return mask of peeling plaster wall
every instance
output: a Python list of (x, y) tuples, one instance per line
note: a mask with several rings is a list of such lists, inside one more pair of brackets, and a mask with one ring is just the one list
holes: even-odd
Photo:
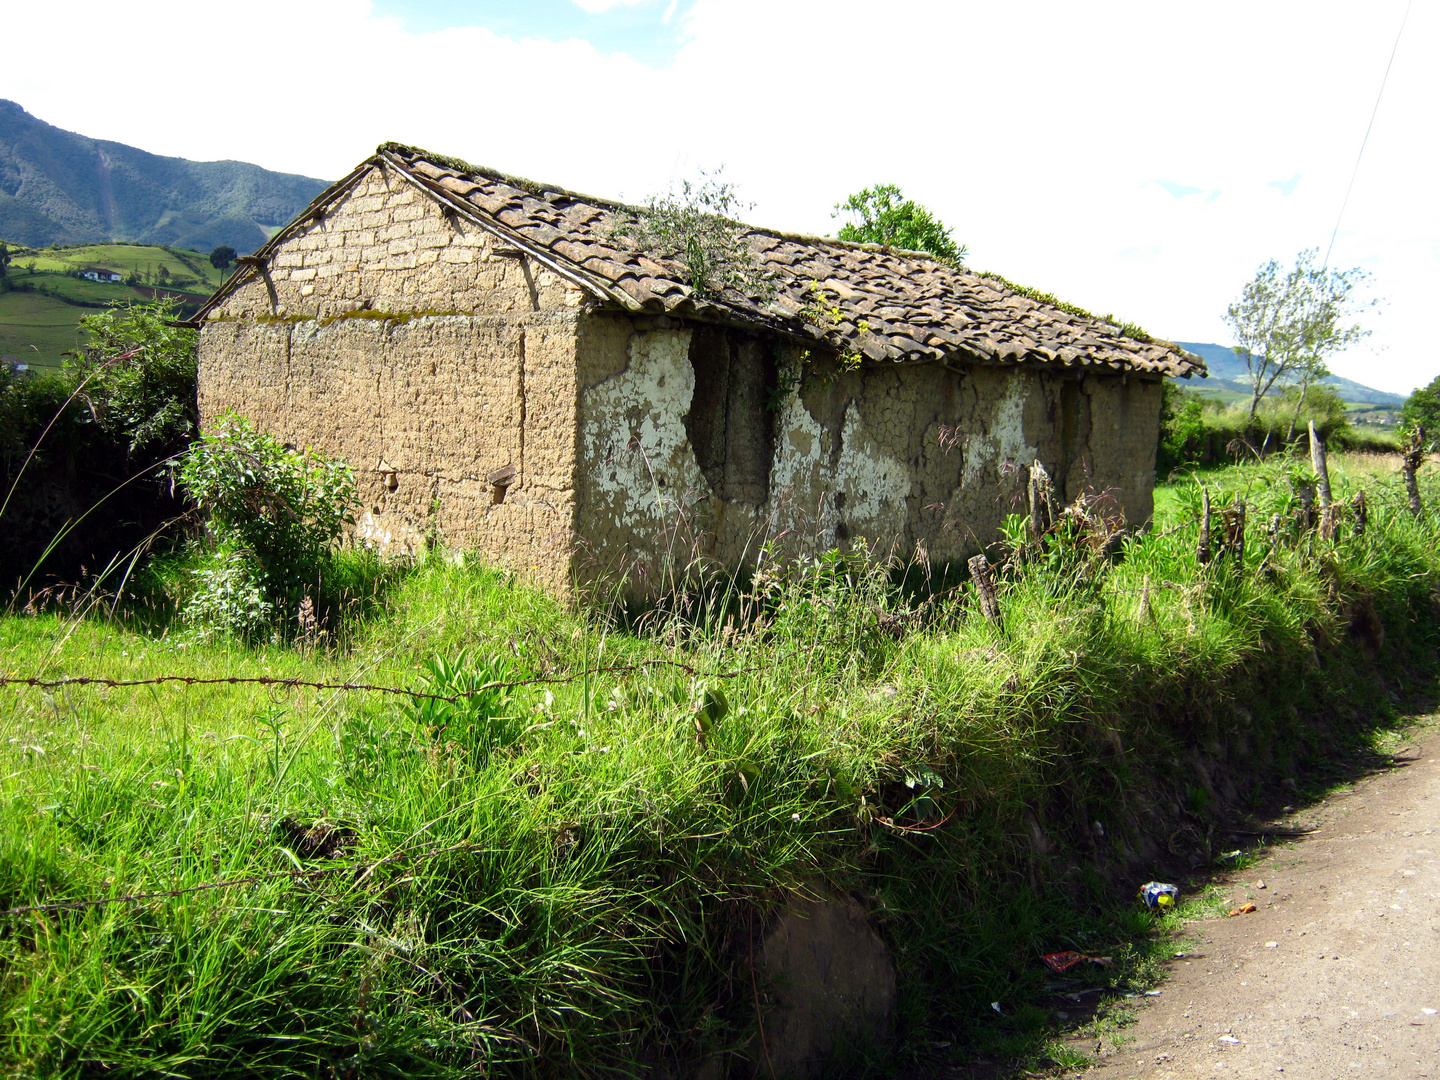
[[(544, 268), (498, 252), (488, 233), (442, 213), (438, 204), (403, 180), (376, 167), (325, 216), (277, 249), (267, 273), (241, 285), (207, 321), (200, 335), (200, 406), (205, 421), (232, 409), (282, 440), (345, 458), (355, 471), (362, 501), (356, 532), (389, 553), (414, 553), (432, 536), (454, 546), (473, 548), (563, 591), (569, 587), (574, 507), (576, 330), (582, 293)], [(487, 473), (514, 465), (516, 480), (503, 490), (487, 482)]]
[[(710, 405), (696, 393), (697, 331), (680, 327), (638, 329), (625, 317), (596, 313), (582, 319), (579, 358), (581, 448), (578, 461), (577, 518), (585, 577), (627, 574), (629, 592), (643, 596), (700, 556), (730, 567), (753, 561), (762, 542), (779, 540), (779, 549), (791, 555), (864, 540), (874, 548), (908, 557), (920, 549), (935, 563), (963, 558), (994, 541), (1005, 515), (1022, 510), (1027, 467), (1039, 457), (1068, 499), (1085, 490), (1108, 492), (1132, 524), (1149, 517), (1159, 402), (1159, 383), (1016, 368), (973, 367), (961, 372), (937, 366), (869, 366), (854, 372), (810, 360), (800, 388), (764, 419), (773, 443), (766, 496), (758, 505), (727, 495), (716, 480), (731, 468), (702, 470), (688, 431), (713, 432), (713, 420), (697, 425), (689, 410)], [(753, 453), (756, 442), (737, 431), (732, 397), (726, 454)], [(797, 375), (804, 360), (794, 349), (781, 346), (777, 366)]]
[[(690, 443), (685, 423), (695, 393), (696, 379), (690, 356), (693, 330), (681, 328), (637, 329), (628, 317), (592, 314), (583, 321), (577, 356), (580, 430), (577, 475), (577, 541), (582, 576), (589, 578), (626, 578), (634, 592), (652, 593), (669, 568), (687, 564), (693, 555), (713, 552), (712, 492)], [(703, 537), (705, 552), (695, 552), (696, 537)]]
[(935, 562), (964, 558), (996, 540), (998, 527), (1009, 513), (1023, 512), (1026, 470), (1036, 458), (1045, 465), (1068, 501), (1085, 491), (1106, 493), (1131, 525), (1145, 522), (1151, 514), (1155, 446), (1159, 417), (1160, 383), (1115, 376), (1080, 376), (1028, 368), (973, 366), (960, 372), (936, 365), (875, 366), (848, 372), (823, 367), (811, 371), (801, 390), (787, 400), (776, 426), (779, 436), (767, 513), (771, 534), (789, 531), (798, 546), (815, 550), (863, 537), (872, 547), (909, 557), (919, 549)]

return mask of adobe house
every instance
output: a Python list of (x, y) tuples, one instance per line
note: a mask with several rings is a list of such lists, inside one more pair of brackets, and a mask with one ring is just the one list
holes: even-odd
[(752, 259), (772, 275), (764, 296), (697, 294), (681, 262), (635, 248), (636, 208), (520, 179), (398, 144), (385, 144), (240, 265), (197, 316), (201, 416), (234, 410), (284, 440), (348, 459), (362, 488), (358, 535), (390, 552), (414, 552), (429, 541), (471, 549), (562, 591), (575, 582), (624, 573), (631, 596), (655, 591), (668, 559), (708, 558), (731, 567), (753, 559), (765, 539), (797, 552), (866, 541), (941, 562), (966, 556), (995, 540), (997, 525), (1017, 509), (1030, 463), (1042, 461), (1067, 500), (1087, 489), (1109, 493), (1131, 524), (1149, 519), (1162, 377), (1204, 374), (1203, 363), (1170, 343), (1126, 337), (1118, 326), (1031, 297), (999, 280), (955, 269), (919, 253), (741, 226)]

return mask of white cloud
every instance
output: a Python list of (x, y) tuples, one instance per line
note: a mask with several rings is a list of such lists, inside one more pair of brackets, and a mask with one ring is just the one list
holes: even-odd
[[(476, 27), (420, 35), (372, 14), (365, 0), (256, 0), (244, 6), (157, 3), (143, 21), (115, 5), (75, 0), (62, 21), (37, 4), (6, 13), (7, 58), (0, 89), (39, 117), (69, 129), (191, 158), (231, 157), (316, 176), (339, 177), (382, 140), (397, 139), (600, 194), (640, 198), (699, 168), (723, 164), (762, 224), (818, 232), (836, 228), (829, 209), (851, 192), (878, 181), (896, 182), (953, 226), (977, 265), (1183, 340), (1225, 340), (1220, 314), (1262, 262), (1328, 243), (1406, 0), (1357, 5), (1330, 0), (1223, 0), (1185, 7), (1138, 0), (907, 3), (880, 10), (869, 0), (698, 0), (679, 14), (685, 45), (663, 71), (576, 41), (510, 40)], [(1430, 133), (1440, 128), (1440, 67), (1426, 63), (1440, 44), (1440, 10), (1415, 5), (1335, 246), (1334, 264), (1367, 266), (1387, 303), (1370, 342), (1337, 369), (1366, 383), (1400, 391), (1435, 377), (1429, 308), (1440, 287), (1440, 204), (1429, 190), (1440, 152)], [(82, 71), (106, 79), (138, 55), (193, 58), (194, 80), (97, 95)], [(574, 0), (590, 11), (643, 0)], [(160, 105), (137, 109), (136, 97), (153, 93)], [(1161, 180), (1196, 193), (1167, 194)]]

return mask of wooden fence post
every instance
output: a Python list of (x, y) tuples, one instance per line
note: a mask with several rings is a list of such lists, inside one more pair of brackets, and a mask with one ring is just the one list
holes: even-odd
[(1307, 531), (1315, 527), (1316, 521), (1315, 507), (1316, 495), (1316, 486), (1313, 481), (1303, 480), (1296, 482), (1296, 490), (1301, 506), (1302, 529)]
[(1221, 544), (1221, 551), (1233, 558), (1237, 568), (1243, 566), (1245, 532), (1246, 528), (1246, 504), (1237, 497), (1231, 507), (1223, 511), (1221, 518), (1223, 534)]
[(998, 629), (1001, 625), (1001, 612), (996, 588), (986, 556), (982, 553), (969, 559), (967, 565), (975, 585), (981, 612), (990, 621), (996, 624)]
[(1047, 471), (1041, 462), (1035, 460), (1030, 470), (1027, 486), (1027, 492), (1030, 521), (1031, 539), (1038, 544), (1054, 523), (1054, 488)]
[(1418, 425), (1413, 430), (1410, 444), (1403, 449), (1401, 470), (1407, 493), (1410, 512), (1417, 519), (1422, 516), (1423, 510), (1416, 475), (1424, 456), (1424, 429)]
[(1317, 477), (1318, 491), (1320, 506), (1323, 511), (1330, 507), (1333, 500), (1329, 478), (1325, 444), (1319, 438), (1312, 420), (1308, 425), (1312, 466)]

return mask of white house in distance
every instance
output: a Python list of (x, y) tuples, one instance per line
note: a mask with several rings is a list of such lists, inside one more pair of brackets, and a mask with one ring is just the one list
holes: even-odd
[(122, 275), (118, 272), (102, 268), (91, 267), (81, 272), (80, 276), (85, 279), (100, 282), (119, 282), (123, 280)]

